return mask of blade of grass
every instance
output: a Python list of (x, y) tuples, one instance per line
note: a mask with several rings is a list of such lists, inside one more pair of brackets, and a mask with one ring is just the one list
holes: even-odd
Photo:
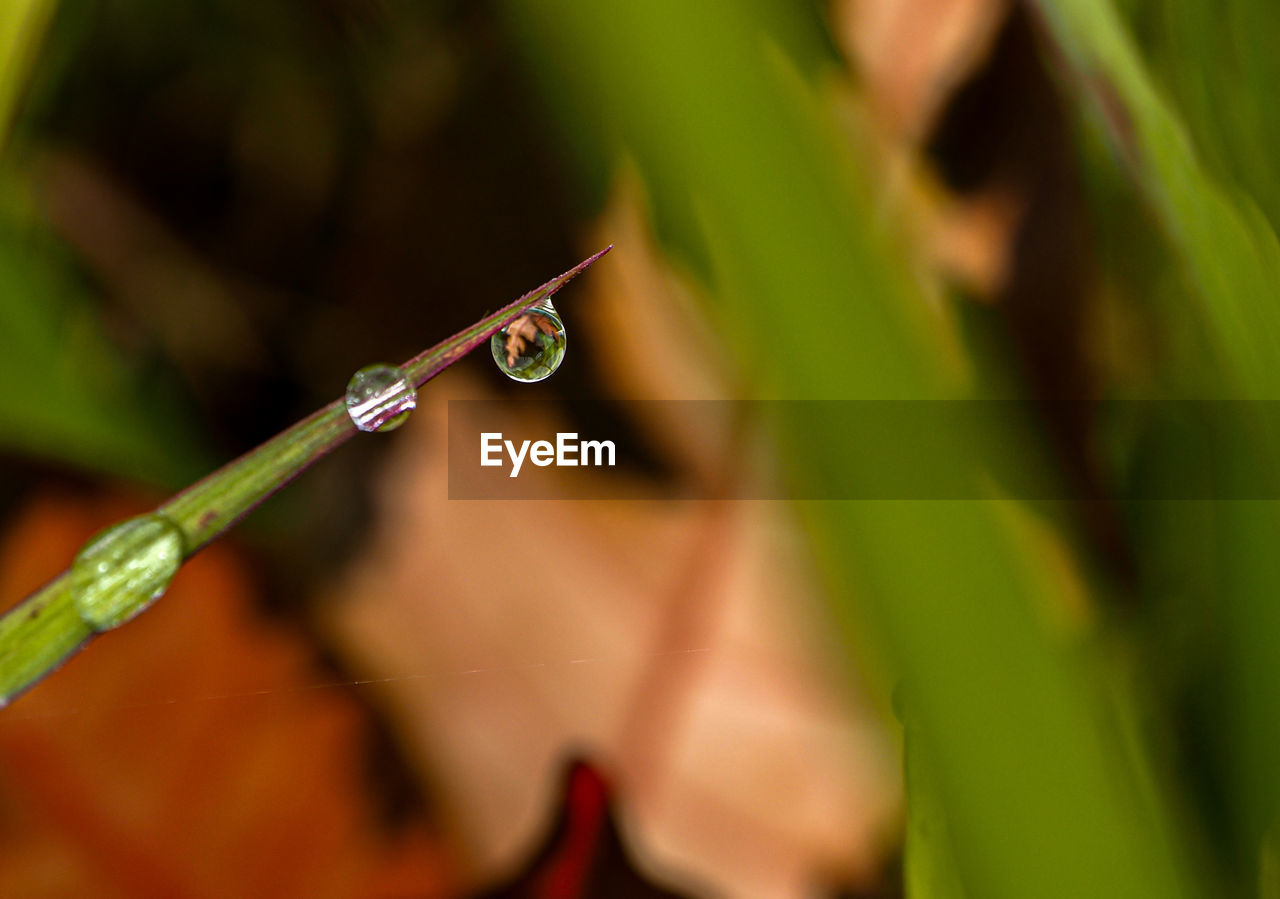
[[(1067, 59), (1089, 107), (1101, 116), (1149, 207), (1153, 210), (1188, 281), (1191, 309), (1169, 309), (1170, 316), (1188, 315), (1201, 324), (1213, 352), (1217, 380), (1200, 387), (1221, 399), (1274, 400), (1280, 396), (1280, 246), (1271, 223), (1253, 196), (1221, 180), (1229, 173), (1267, 202), (1275, 179), (1273, 157), (1265, 154), (1266, 143), (1235, 144), (1257, 128), (1273, 84), (1256, 81), (1256, 74), (1275, 65), (1274, 49), (1268, 44), (1269, 60), (1259, 61), (1257, 47), (1246, 61), (1255, 81), (1226, 81), (1238, 57), (1234, 52), (1205, 66), (1193, 56), (1176, 60), (1189, 79), (1210, 87), (1217, 79), (1221, 90), (1210, 102), (1229, 104), (1221, 114), (1229, 123), (1239, 117), (1242, 104), (1256, 107), (1227, 135), (1216, 133), (1217, 117), (1204, 108), (1190, 122), (1162, 95), (1126, 27), (1110, 0), (1033, 0)], [(1280, 804), (1280, 716), (1280, 665), (1274, 649), (1280, 642), (1280, 566), (1274, 548), (1280, 544), (1280, 507), (1271, 502), (1226, 502), (1214, 506), (1216, 582), (1212, 593), (1197, 597), (1222, 618), (1227, 642), (1219, 660), (1226, 682), (1217, 720), (1228, 768), (1223, 774), (1237, 831), (1235, 864), (1251, 881), (1261, 841)], [(1223, 468), (1254, 477), (1276, 474), (1280, 457), (1280, 434), (1260, 426), (1251, 436), (1223, 449)], [(1171, 29), (1184, 37), (1197, 28), (1215, 31), (1201, 16), (1234, 16), (1237, 4), (1201, 8), (1194, 4), (1173, 4), (1166, 10)], [(1213, 172), (1201, 156), (1201, 147), (1214, 148), (1220, 171)], [(1271, 113), (1266, 132), (1280, 134), (1280, 118)], [(1275, 34), (1265, 30), (1245, 41), (1272, 40)], [(1261, 21), (1277, 22), (1274, 4)], [(1252, 156), (1255, 161), (1246, 167), (1238, 159)]]
[(1274, 363), (1280, 344), (1280, 309), (1274, 301), (1280, 294), (1280, 243), (1251, 196), (1225, 187), (1207, 172), (1196, 152), (1198, 142), (1153, 83), (1141, 57), (1110, 0), (1033, 0), (1059, 43), (1092, 105), (1108, 124), (1113, 139), (1187, 269), (1201, 302), (1198, 312), (1231, 368), (1225, 388), (1251, 399), (1280, 399), (1280, 370)]
[[(334, 450), (357, 432), (341, 398), (200, 481), (157, 508), (156, 513), (176, 525), (182, 535), (185, 561), (324, 455)], [(58, 666), (87, 643), (94, 633), (77, 612), (68, 576), (64, 573), (0, 617), (0, 705), (7, 704)], [(420, 386), (471, 351), (527, 310), (542, 303), (609, 250), (611, 246), (410, 360), (402, 367), (415, 386)]]
[(961, 876), (956, 868), (955, 855), (945, 809), (933, 780), (933, 768), (921, 757), (925, 747), (918, 741), (905, 701), (898, 702), (899, 692), (895, 692), (895, 705), (903, 706), (900, 715), (903, 726), (903, 763), (905, 788), (910, 799), (907, 811), (903, 880), (906, 896), (933, 899), (965, 899), (966, 893)]
[(1273, 230), (1280, 222), (1280, 173), (1273, 161), (1280, 155), (1280, 118), (1273, 103), (1264, 102), (1280, 79), (1280, 55), (1275, 52), (1276, 35), (1280, 33), (1280, 5), (1268, 0), (1234, 0), (1218, 4), (1191, 4), (1173, 0), (1129, 0), (1128, 19), (1141, 37), (1145, 63), (1192, 133), (1207, 170), (1219, 180), (1247, 191), (1265, 212)]

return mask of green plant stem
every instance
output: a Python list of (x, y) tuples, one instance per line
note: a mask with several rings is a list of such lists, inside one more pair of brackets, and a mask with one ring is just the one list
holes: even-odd
[(64, 572), (0, 618), (0, 705), (5, 705), (57, 667), (89, 641), (94, 632), (81, 618), (69, 590), (70, 575)]
[[(341, 398), (186, 489), (156, 509), (156, 513), (172, 521), (183, 533), (184, 561), (212, 541), (308, 467), (358, 432)], [(0, 705), (6, 705), (88, 643), (93, 632), (77, 612), (66, 571), (0, 617)], [(405, 363), (402, 367), (415, 386), (420, 386), (471, 351), (525, 311), (544, 302), (606, 252), (611, 246)]]
[(174, 522), (184, 534), (184, 559), (190, 557), (235, 524), (241, 518), (324, 455), (338, 447), (357, 432), (341, 399), (337, 400), (188, 488), (157, 508), (156, 512)]

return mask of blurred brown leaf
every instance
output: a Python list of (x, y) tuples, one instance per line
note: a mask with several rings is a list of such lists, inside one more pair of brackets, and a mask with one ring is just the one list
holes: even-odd
[(996, 33), (1008, 10), (1008, 0), (837, 0), (832, 4), (837, 36), (859, 68), (865, 87), (881, 125), (900, 139), (916, 142), (924, 139), (950, 95), (987, 55)]
[[(352, 697), (339, 690), (313, 688), (326, 680), (301, 637), (262, 619), (253, 609), (254, 582), (234, 549), (216, 544), (182, 568), (169, 594), (135, 622), (103, 637), (0, 716), (0, 896), (324, 896), (443, 895), (449, 882), (447, 859), (423, 821), (393, 831), (378, 822), (368, 783), (361, 774), (367, 717)], [(94, 530), (142, 510), (135, 502), (45, 495), (28, 504), (0, 548), (0, 595), (9, 605), (63, 569)]]
[(992, 299), (1007, 285), (1015, 235), (1022, 221), (1026, 201), (1021, 191), (1006, 185), (960, 197), (945, 188), (925, 157), (925, 146), (954, 93), (985, 63), (1010, 12), (1009, 0), (836, 0), (832, 8), (836, 37), (860, 74), (859, 89), (866, 103), (880, 153), (881, 189), (907, 212), (927, 271), (941, 274), (967, 287), (978, 298)]
[[(488, 397), (488, 389), (452, 370), (423, 390), (415, 416), (401, 431), (380, 480), (378, 525), (361, 557), (331, 593), (333, 643), (367, 677), (386, 680), (377, 690), (466, 858), (472, 884), (512, 877), (531, 852), (553, 796), (554, 775), (570, 756), (585, 753), (616, 772), (619, 823), (641, 871), (670, 871), (729, 896), (806, 896), (816, 883), (876, 876), (897, 811), (896, 764), (876, 716), (842, 687), (821, 623), (824, 619), (800, 534), (784, 503), (644, 502), (659, 494), (642, 479), (624, 474), (636, 502), (576, 502), (564, 499), (465, 502), (448, 500), (447, 401)], [(683, 291), (643, 240), (619, 242), (607, 265), (585, 283), (600, 295), (577, 294), (562, 305), (568, 329), (584, 347), (609, 347), (610, 377), (628, 397), (697, 398), (727, 395), (723, 373), (689, 371), (682, 383), (664, 376), (666, 326), (682, 346), (680, 323), (688, 311), (671, 305)], [(666, 435), (660, 417), (640, 423), (681, 463), (702, 454), (692, 467), (704, 472), (722, 464), (727, 435)], [(607, 217), (609, 241), (636, 219), (633, 210), (614, 208)], [(652, 339), (610, 343), (620, 324)], [(512, 428), (530, 411), (513, 401)], [(676, 370), (688, 371), (692, 359), (714, 360), (717, 354), (694, 354)]]

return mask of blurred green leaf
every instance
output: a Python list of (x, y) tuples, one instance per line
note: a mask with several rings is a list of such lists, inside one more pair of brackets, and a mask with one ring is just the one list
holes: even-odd
[(170, 484), (202, 465), (202, 453), (194, 448), (176, 422), (167, 419), (158, 427), (140, 410), (162, 404), (140, 400), (142, 372), (129, 369), (103, 336), (93, 309), (85, 303), (76, 283), (65, 272), (66, 258), (35, 230), (0, 221), (0, 328), (5, 348), (0, 354), (0, 380), (11, 387), (0, 392), (0, 445), (41, 458), (59, 459), (89, 470), (116, 472), (149, 483)]
[[(1274, 158), (1280, 146), (1280, 115), (1268, 99), (1280, 66), (1273, 48), (1280, 12), (1275, 4), (1240, 0), (1209, 6), (1154, 1), (1133, 4), (1137, 22), (1159, 21), (1152, 34), (1169, 36), (1164, 60), (1181, 107), (1172, 106), (1109, 0), (1036, 0), (1095, 112), (1105, 121), (1115, 144), (1167, 235), (1176, 265), (1183, 267), (1190, 287), (1164, 299), (1169, 317), (1187, 316), (1203, 325), (1213, 360), (1197, 389), (1220, 399), (1280, 399), (1280, 370), (1275, 363), (1280, 346), (1280, 246), (1272, 226), (1280, 206)], [(1221, 728), (1220, 746), (1236, 829), (1233, 865), (1245, 882), (1253, 882), (1261, 840), (1280, 803), (1280, 717), (1280, 660), (1274, 650), (1280, 643), (1280, 566), (1274, 549), (1280, 540), (1280, 510), (1271, 502), (1223, 502), (1213, 508), (1214, 584), (1195, 601), (1213, 606), (1226, 631), (1219, 658), (1225, 690), (1215, 703), (1213, 725)], [(1262, 426), (1224, 451), (1237, 476), (1276, 472), (1280, 435)], [(1173, 299), (1190, 300), (1190, 310), (1171, 307)], [(1147, 545), (1148, 554), (1169, 547)]]
[(28, 67), (56, 5), (55, 0), (9, 0), (0, 7), (0, 147), (4, 146), (20, 91), (25, 81)]
[(156, 403), (138, 397), (155, 393), (139, 381), (146, 374), (131, 370), (103, 337), (98, 322), (70, 270), (70, 260), (45, 234), (14, 171), (16, 154), (8, 139), (27, 74), (57, 4), (48, 0), (12, 0), (0, 7), (0, 142), (6, 166), (0, 172), (4, 203), (0, 204), (0, 333), (4, 343), (0, 358), (0, 380), (10, 387), (0, 393), (0, 446), (42, 458), (57, 459), (92, 470), (113, 472), (156, 484), (177, 482), (201, 465), (201, 455), (174, 420), (161, 414)]
[(1117, 147), (1162, 222), (1193, 283), (1201, 305), (1197, 313), (1210, 329), (1216, 347), (1231, 369), (1224, 375), (1234, 395), (1255, 399), (1280, 398), (1280, 374), (1273, 362), (1280, 343), (1280, 308), (1274, 301), (1280, 294), (1280, 244), (1252, 196), (1224, 186), (1207, 171), (1197, 154), (1200, 141), (1159, 93), (1118, 14), (1107, 0), (1036, 0), (1067, 54), (1086, 93), (1107, 123)]
[[(908, 711), (904, 708), (901, 713), (904, 733), (903, 765), (905, 789), (909, 798), (904, 851), (904, 881), (906, 895), (916, 899), (963, 899), (966, 895), (962, 879), (956, 867), (955, 854), (945, 808), (933, 779), (932, 766), (924, 760)], [(899, 693), (895, 691), (895, 705), (905, 705), (905, 701), (899, 701)]]
[(1280, 116), (1266, 99), (1280, 79), (1280, 54), (1276, 54), (1276, 37), (1280, 32), (1280, 5), (1266, 0), (1230, 0), (1215, 4), (1190, 4), (1169, 0), (1133, 0), (1127, 13), (1139, 36), (1153, 75), (1185, 119), (1209, 171), (1218, 179), (1247, 191), (1265, 213), (1273, 229), (1280, 220), (1280, 172), (1274, 162), (1280, 152)]

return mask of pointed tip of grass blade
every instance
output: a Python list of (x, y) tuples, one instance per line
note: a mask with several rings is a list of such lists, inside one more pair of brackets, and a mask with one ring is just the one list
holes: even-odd
[(416, 386), (420, 386), (478, 346), (525, 311), (546, 301), (574, 278), (611, 250), (614, 245), (610, 244), (565, 272), (548, 281), (471, 326), (425, 351), (407, 362), (402, 367), (411, 382)]
[(613, 243), (582, 261), (571, 269), (553, 279), (521, 298), (532, 297), (541, 293), (540, 299), (547, 299), (575, 277), (613, 249)]
[[(610, 244), (567, 271), (527, 293), (495, 315), (501, 315), (505, 313), (512, 317), (511, 313), (520, 313), (549, 299), (574, 278), (611, 250), (614, 245)], [(509, 322), (503, 321), (503, 326)]]

